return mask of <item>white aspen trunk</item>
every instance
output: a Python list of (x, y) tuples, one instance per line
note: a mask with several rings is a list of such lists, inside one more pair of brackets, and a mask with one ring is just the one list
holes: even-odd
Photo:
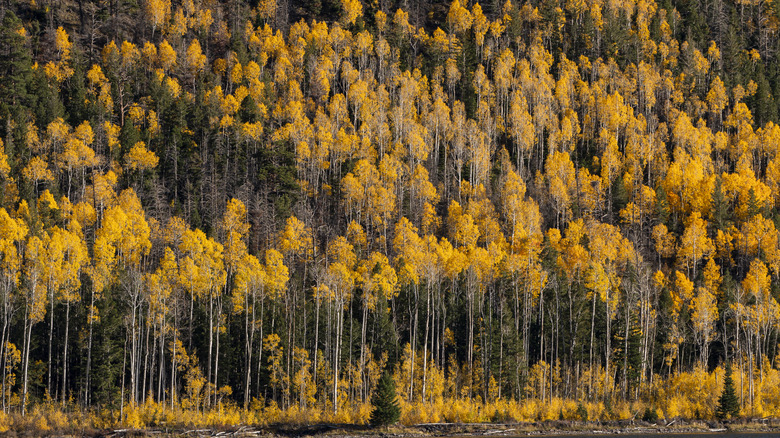
[(29, 355), (31, 336), (32, 323), (27, 306), (26, 305), (25, 314), (24, 345), (23, 348), (24, 352), (23, 371), (23, 384), (22, 407), (22, 416), (24, 417), (26, 413), (26, 408), (28, 392), (28, 375)]
[(68, 361), (67, 363), (68, 349), (69, 325), (70, 302), (66, 300), (65, 334), (64, 339), (63, 357), (62, 374), (62, 403), (64, 407), (66, 400), (67, 369)]

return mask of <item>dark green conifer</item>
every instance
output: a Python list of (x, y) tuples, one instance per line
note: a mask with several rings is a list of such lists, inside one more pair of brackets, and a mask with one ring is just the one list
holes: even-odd
[(384, 426), (396, 423), (400, 417), (400, 408), (396, 398), (395, 385), (389, 373), (385, 372), (380, 379), (376, 390), (370, 402), (374, 408), (371, 414), (370, 420), (370, 424), (375, 427), (380, 426)]
[(719, 400), (716, 415), (721, 420), (733, 418), (739, 414), (739, 400), (736, 394), (733, 382), (731, 366), (729, 362), (726, 367), (726, 374), (724, 382), (724, 388)]

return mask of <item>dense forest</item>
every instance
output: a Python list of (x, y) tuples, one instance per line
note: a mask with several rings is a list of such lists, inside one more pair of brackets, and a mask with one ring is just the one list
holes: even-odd
[(780, 416), (780, 234), (780, 125), (780, 6), (765, 0), (533, 0), (522, 2), (351, 0), (3, 0), (0, 7), (0, 295), (2, 301), (0, 427), (35, 415), (42, 424), (87, 416), (96, 424), (324, 421), (366, 423), (377, 382), (386, 369), (394, 377), (404, 422), (555, 419), (714, 418), (727, 364), (731, 365), (742, 417)]

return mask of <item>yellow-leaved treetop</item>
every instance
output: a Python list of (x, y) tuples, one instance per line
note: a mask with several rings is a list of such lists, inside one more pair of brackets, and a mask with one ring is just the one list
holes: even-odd
[(194, 39), (188, 47), (186, 52), (186, 56), (187, 66), (191, 74), (195, 76), (199, 72), (205, 67), (206, 61), (206, 56), (203, 54), (201, 46), (198, 40)]
[(153, 152), (148, 150), (144, 142), (137, 142), (125, 156), (125, 164), (128, 169), (143, 171), (152, 169), (156, 167), (159, 161), (159, 157)]
[[(81, 273), (83, 269), (89, 262), (89, 256), (80, 225), (76, 220), (72, 218), (67, 229), (54, 227), (45, 235), (46, 257), (47, 261), (44, 270), (44, 280), (45, 288), (48, 293), (50, 326), (49, 338), (53, 338), (54, 308), (55, 301), (65, 305), (65, 339), (67, 339), (70, 326), (70, 314), (71, 306), (81, 300), (79, 292), (81, 285)], [(89, 309), (90, 329), (92, 321), (95, 317), (95, 294), (93, 293)], [(64, 342), (62, 353), (63, 364), (68, 364), (68, 343)], [(67, 368), (63, 366), (61, 388), (67, 386)], [(51, 371), (49, 374), (48, 389), (50, 393), (54, 393), (55, 382), (51, 382)], [(91, 354), (91, 330), (88, 347)], [(51, 349), (48, 367), (52, 367)]]
[(8, 157), (5, 153), (4, 145), (1, 139), (0, 142), (0, 177), (4, 180), (8, 178), (10, 171), (10, 166), (8, 162)]
[[(105, 285), (111, 278), (113, 270), (119, 267), (125, 272), (126, 278), (123, 282), (123, 290), (130, 304), (131, 319), (127, 322), (134, 338), (140, 327), (141, 307), (144, 288), (143, 276), (141, 271), (143, 258), (148, 254), (151, 248), (150, 233), (151, 231), (139, 199), (132, 189), (126, 189), (119, 196), (117, 204), (109, 208), (104, 215), (101, 228), (97, 231), (93, 261), (95, 267), (93, 274)], [(140, 383), (137, 372), (130, 370), (131, 402), (135, 403), (139, 397)], [(140, 359), (140, 340), (133, 339), (131, 344), (130, 359), (131, 367), (136, 365)]]
[(171, 13), (171, 5), (169, 0), (147, 0), (146, 5), (146, 10), (151, 22), (153, 30), (152, 36), (158, 27), (162, 27), (169, 18)]
[(30, 352), (33, 326), (44, 319), (46, 313), (47, 297), (45, 285), (45, 266), (47, 262), (47, 256), (44, 243), (39, 237), (32, 235), (27, 239), (25, 246), (23, 267), (25, 274), (25, 286), (22, 290), (24, 302), (24, 333), (22, 355), (23, 378), (22, 385), (22, 415), (25, 415), (28, 396), (28, 381)]
[(294, 216), (290, 216), (286, 221), (286, 225), (280, 236), (280, 249), (285, 254), (289, 254), (308, 259), (314, 254), (314, 243), (311, 228), (307, 227), (304, 223)]
[[(7, 336), (11, 321), (11, 317), (17, 300), (16, 295), (19, 292), (17, 288), (20, 281), (23, 259), (23, 255), (20, 251), (29, 230), (23, 220), (12, 218), (4, 208), (0, 208), (0, 300), (2, 300), (3, 314), (3, 337)], [(0, 358), (4, 363), (17, 362), (22, 358), (14, 360), (10, 355), (14, 352), (5, 346), (0, 349)]]
[(678, 258), (681, 265), (686, 268), (693, 278), (695, 278), (699, 261), (710, 254), (714, 251), (714, 245), (707, 235), (707, 224), (698, 212), (694, 212), (686, 219), (686, 227), (680, 241), (680, 247), (678, 251)]
[(348, 26), (354, 24), (358, 18), (362, 16), (363, 7), (360, 0), (340, 0), (343, 13), (342, 19), (344, 24)]
[(715, 295), (705, 288), (700, 287), (690, 305), (692, 314), (691, 319), (693, 323), (693, 327), (694, 335), (701, 348), (701, 363), (706, 365), (706, 361), (709, 357), (709, 346), (715, 333), (715, 324), (718, 319), (719, 314)]
[(223, 235), (224, 259), (225, 267), (227, 271), (228, 278), (230, 278), (240, 261), (247, 252), (246, 240), (250, 227), (248, 222), (247, 209), (243, 202), (234, 198), (228, 201), (225, 212), (219, 225), (220, 230)]

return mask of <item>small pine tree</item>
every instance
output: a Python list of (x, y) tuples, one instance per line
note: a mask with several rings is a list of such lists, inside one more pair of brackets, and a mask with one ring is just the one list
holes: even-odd
[(729, 362), (726, 367), (726, 375), (724, 381), (724, 387), (718, 403), (718, 407), (716, 411), (716, 416), (722, 420), (736, 417), (739, 413), (739, 401), (734, 386), (732, 375), (732, 369)]
[(385, 371), (378, 383), (377, 388), (371, 399), (371, 403), (374, 408), (371, 414), (370, 423), (374, 427), (393, 424), (399, 420), (400, 416), (400, 408), (396, 398), (395, 386), (390, 374)]

